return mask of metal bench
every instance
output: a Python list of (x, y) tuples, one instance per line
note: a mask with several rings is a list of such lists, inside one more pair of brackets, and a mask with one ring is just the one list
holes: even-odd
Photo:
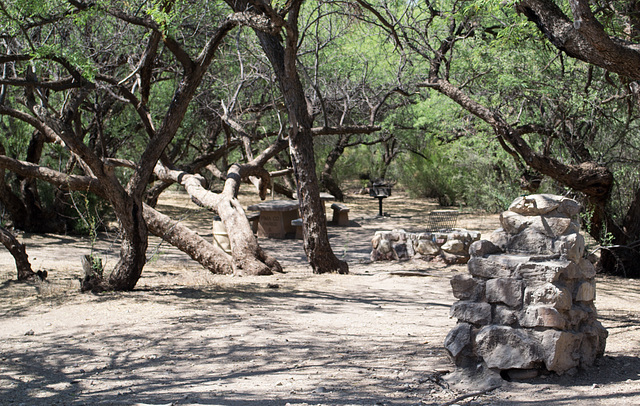
[(346, 205), (338, 203), (334, 203), (330, 206), (333, 210), (332, 222), (339, 226), (349, 226), (349, 221), (348, 214), (350, 209)]
[(455, 228), (459, 211), (457, 210), (434, 210), (429, 213), (427, 217), (426, 223), (426, 227), (428, 232), (449, 231)]

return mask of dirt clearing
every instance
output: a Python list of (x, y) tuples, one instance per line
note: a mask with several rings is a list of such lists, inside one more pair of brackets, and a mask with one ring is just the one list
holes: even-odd
[[(602, 322), (609, 332), (606, 355), (595, 367), (572, 376), (550, 376), (529, 381), (505, 382), (499, 389), (473, 396), (474, 387), (451, 389), (441, 376), (453, 368), (442, 345), (446, 335), (456, 322), (449, 318), (449, 308), (454, 301), (448, 279), (467, 268), (420, 261), (369, 263), (370, 240), (376, 230), (402, 229), (419, 232), (425, 214), (436, 206), (400, 195), (385, 199), (384, 206), (390, 217), (377, 218), (377, 201), (366, 196), (348, 196), (352, 227), (329, 227), (332, 248), (350, 264), (350, 275), (313, 275), (306, 263), (301, 241), (260, 239), (260, 244), (283, 263), (286, 273), (267, 277), (214, 276), (173, 248), (152, 238), (149, 250), (149, 262), (134, 292), (95, 295), (78, 293), (81, 256), (96, 251), (108, 265), (115, 263), (119, 246), (115, 235), (102, 235), (98, 242), (54, 235), (20, 235), (35, 269), (47, 269), (49, 282), (25, 284), (15, 282), (15, 266), (9, 252), (0, 250), (0, 405), (368, 405), (603, 405), (640, 404), (640, 310), (640, 284), (636, 281), (599, 277), (596, 305)], [(173, 191), (157, 208), (211, 238), (211, 214), (190, 204), (185, 196)], [(457, 226), (488, 233), (498, 227), (497, 216), (462, 213)], [(400, 276), (401, 271), (417, 271), (422, 276)], [(247, 194), (242, 203), (252, 203)]]

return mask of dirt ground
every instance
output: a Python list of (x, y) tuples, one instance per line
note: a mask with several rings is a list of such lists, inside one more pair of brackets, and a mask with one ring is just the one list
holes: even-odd
[[(287, 273), (264, 277), (213, 276), (180, 252), (154, 238), (149, 247), (149, 262), (134, 292), (97, 294), (78, 294), (81, 254), (98, 253), (108, 266), (115, 263), (119, 247), (114, 234), (103, 234), (98, 241), (58, 235), (21, 235), (35, 269), (46, 269), (49, 275), (47, 283), (17, 283), (14, 261), (6, 250), (0, 251), (0, 405), (373, 405), (640, 405), (640, 325), (639, 320), (640, 282), (599, 276), (597, 305), (601, 321), (609, 332), (606, 355), (594, 367), (571, 376), (551, 375), (527, 381), (503, 382), (501, 387), (487, 392), (465, 381), (452, 386), (442, 376), (454, 369), (442, 345), (446, 335), (456, 322), (449, 318), (449, 308), (454, 301), (448, 279), (467, 268), (420, 261), (370, 263), (370, 240), (376, 230), (421, 231), (425, 214), (437, 206), (396, 194), (383, 202), (387, 217), (377, 218), (377, 201), (366, 196), (348, 195), (351, 227), (329, 227), (332, 248), (350, 264), (350, 275), (314, 275), (306, 263), (301, 241), (260, 239), (261, 245), (281, 261)], [(172, 191), (157, 207), (211, 238), (211, 214), (189, 203), (184, 194)], [(487, 234), (499, 226), (497, 216), (462, 211), (457, 226)], [(252, 204), (253, 195), (243, 194), (243, 203)]]

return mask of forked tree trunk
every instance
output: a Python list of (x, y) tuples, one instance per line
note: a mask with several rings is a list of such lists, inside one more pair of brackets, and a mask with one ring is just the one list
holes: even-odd
[[(280, 264), (273, 258), (267, 255), (258, 244), (242, 206), (236, 198), (241, 179), (250, 175), (243, 172), (243, 167), (239, 165), (232, 165), (229, 169), (227, 179), (222, 193), (213, 193), (203, 187), (203, 179), (198, 176), (175, 170), (170, 170), (158, 164), (154, 173), (161, 179), (177, 182), (183, 186), (193, 201), (203, 207), (210, 208), (218, 213), (227, 231), (231, 247), (234, 273), (249, 275), (267, 275), (277, 272), (283, 272)], [(257, 167), (252, 169), (257, 171)]]
[(280, 36), (256, 31), (263, 50), (270, 61), (283, 94), (290, 121), (289, 148), (295, 176), (301, 217), (303, 221), (303, 235), (305, 252), (314, 273), (327, 273), (331, 272), (348, 273), (348, 264), (338, 259), (333, 252), (329, 243), (323, 204), (320, 198), (313, 147), (312, 120), (307, 110), (307, 103), (302, 85), (297, 70), (297, 18), (301, 2), (295, 2), (288, 16), (289, 20), (287, 25), (286, 48), (283, 48)]

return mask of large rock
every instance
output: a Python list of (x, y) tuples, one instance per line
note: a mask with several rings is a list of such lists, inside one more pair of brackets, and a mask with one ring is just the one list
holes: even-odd
[(434, 256), (440, 254), (440, 247), (434, 242), (430, 240), (426, 240), (418, 239), (416, 242), (415, 251), (421, 255)]
[(579, 213), (581, 207), (576, 201), (562, 196), (547, 194), (537, 194), (535, 195), (522, 196), (515, 199), (510, 206), (508, 210), (521, 214), (531, 216), (546, 214), (555, 211), (559, 214), (569, 217), (573, 217)]
[(558, 329), (564, 329), (567, 324), (567, 320), (565, 318), (556, 308), (548, 306), (544, 306), (530, 306), (524, 309), (524, 312), (520, 313), (519, 322), (522, 327), (526, 327), (533, 328), (542, 327)]
[(552, 260), (536, 262), (532, 261), (520, 264), (514, 272), (515, 277), (519, 279), (524, 279), (528, 281), (551, 282), (556, 282), (564, 274), (576, 271), (572, 269), (576, 267), (575, 263), (567, 260)]
[(509, 211), (504, 211), (500, 216), (500, 221), (503, 228), (508, 234), (517, 234), (521, 232), (526, 228), (531, 228), (539, 233), (543, 234), (547, 237), (554, 238), (564, 234), (579, 232), (579, 225), (570, 218), (562, 216), (551, 216), (547, 215), (531, 216), (527, 216)]
[(584, 334), (565, 331), (552, 330), (548, 330), (543, 332), (539, 333), (541, 345), (544, 355), (544, 361), (547, 369), (561, 374), (579, 366), (581, 357), (581, 342)]
[(460, 300), (468, 300), (479, 301), (483, 299), (485, 285), (484, 281), (474, 278), (467, 274), (459, 274), (452, 277), (450, 281), (454, 297)]
[(505, 278), (512, 277), (519, 265), (527, 263), (530, 258), (529, 256), (517, 255), (508, 255), (500, 255), (490, 256), (486, 258), (482, 257), (472, 257), (468, 263), (468, 269), (471, 275), (483, 278)]
[(515, 324), (518, 320), (518, 311), (503, 305), (496, 305), (493, 312), (492, 321), (493, 324), (502, 325), (511, 325)]
[(491, 325), (483, 327), (478, 333), (476, 337), (477, 351), (489, 368), (495, 368), (503, 370), (512, 369), (528, 369), (537, 367), (543, 362), (543, 355), (539, 347), (539, 343), (535, 340), (529, 337), (524, 331), (507, 326), (501, 326)]
[(511, 307), (519, 307), (522, 305), (523, 289), (523, 282), (520, 280), (509, 278), (495, 278), (487, 281), (485, 287), (485, 292), (488, 303), (503, 303)]
[(470, 256), (474, 256), (485, 257), (489, 255), (500, 253), (503, 251), (500, 248), (490, 241), (486, 240), (480, 240), (472, 243), (469, 248), (469, 252)]
[(467, 323), (477, 325), (488, 325), (491, 321), (491, 306), (490, 304), (482, 302), (460, 301), (453, 304), (450, 310), (450, 316)]
[(452, 358), (456, 365), (467, 366), (474, 362), (474, 360), (471, 343), (472, 343), (472, 325), (465, 323), (458, 323), (448, 334), (445, 339), (444, 345)]
[(570, 310), (572, 306), (572, 296), (568, 289), (552, 283), (545, 283), (545, 284), (534, 286), (530, 286), (525, 289), (524, 300), (525, 305), (546, 305), (551, 306), (559, 310)]
[(596, 320), (587, 327), (582, 330), (584, 336), (581, 342), (580, 351), (582, 356), (580, 366), (585, 367), (593, 365), (595, 359), (604, 355), (606, 340), (608, 336), (607, 330), (602, 326), (600, 322)]
[(467, 254), (468, 251), (467, 246), (464, 241), (458, 239), (450, 238), (441, 247), (441, 249), (450, 253), (458, 255), (462, 255)]
[(579, 284), (575, 295), (575, 300), (579, 302), (590, 302), (595, 300), (595, 284), (591, 282), (583, 282)]

